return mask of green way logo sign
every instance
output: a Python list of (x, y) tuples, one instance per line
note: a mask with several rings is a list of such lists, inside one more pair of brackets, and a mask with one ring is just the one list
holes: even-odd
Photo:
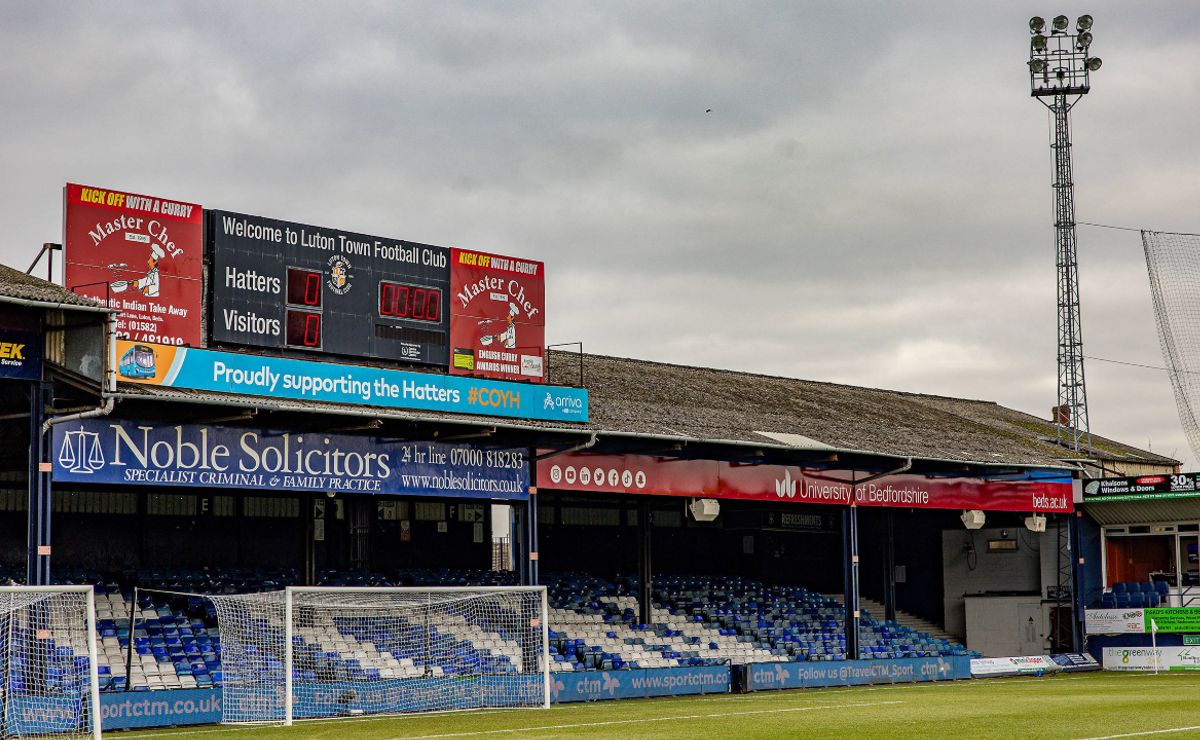
[(1148, 608), (1144, 610), (1145, 632), (1150, 632), (1152, 619), (1159, 633), (1200, 633), (1200, 608)]

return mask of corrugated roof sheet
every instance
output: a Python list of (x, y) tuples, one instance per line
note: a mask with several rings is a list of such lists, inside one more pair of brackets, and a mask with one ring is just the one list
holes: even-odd
[(103, 309), (102, 305), (97, 301), (74, 293), (56, 284), (25, 273), (8, 266), (0, 264), (0, 303), (6, 298), (14, 298), (26, 301), (35, 301), (54, 306), (69, 307), (73, 306), (91, 309)]
[[(927, 459), (1003, 465), (1056, 466), (1076, 455), (1054, 443), (1054, 424), (992, 402), (917, 394), (605, 356), (552, 352), (550, 380), (566, 385), (578, 384), (580, 360), (590, 397), (590, 422), (583, 425), (251, 397), (122, 383), (122, 392), (134, 396), (240, 406), (268, 406), (287, 411), (344, 414), (567, 431), (592, 430), (607, 434), (663, 436), (685, 440), (736, 443), (776, 448), (789, 446), (789, 439), (803, 440), (795, 449), (830, 448)], [(1173, 466), (1177, 461), (1094, 435), (1094, 448), (1103, 459)]]
[(1200, 521), (1200, 498), (1118, 502), (1107, 502), (1085, 503), (1081, 508), (1101, 525), (1173, 523), (1180, 521)]

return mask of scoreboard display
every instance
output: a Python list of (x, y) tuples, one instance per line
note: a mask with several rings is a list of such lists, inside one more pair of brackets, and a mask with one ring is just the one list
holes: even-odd
[(306, 351), (443, 366), (449, 364), (450, 252), (447, 248), (224, 211), (206, 212), (211, 263), (209, 324), (213, 343)]

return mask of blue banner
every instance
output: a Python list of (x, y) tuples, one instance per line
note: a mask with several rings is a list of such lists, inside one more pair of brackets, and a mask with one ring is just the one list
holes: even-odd
[(587, 389), (478, 379), (470, 377), (407, 371), (161, 345), (138, 344), (118, 342), (117, 374), (122, 381), (216, 392), (324, 402), (567, 422), (588, 421), (588, 394)]
[(6, 329), (0, 329), (0, 378), (35, 380), (41, 379), (42, 369), (43, 341), (42, 335), (34, 332)]
[(655, 668), (596, 672), (556, 672), (551, 674), (551, 701), (557, 703), (722, 693), (730, 692), (730, 668), (726, 666), (706, 666), (700, 667)]
[(100, 700), (103, 731), (123, 729), (145, 728), (220, 723), (222, 718), (222, 693), (219, 689), (181, 689), (161, 691), (144, 691), (101, 693)]
[(934, 658), (920, 658), (815, 662), (789, 662), (752, 664), (748, 670), (747, 690), (829, 687), (889, 683), (906, 683), (944, 680), (971, 679), (970, 658), (966, 656), (946, 656)]
[(199, 425), (170, 425), (97, 418), (56, 425), (53, 434), (53, 481), (59, 482), (210, 487), (525, 500), (529, 490), (529, 461), (526, 449), (410, 441), (315, 432), (302, 434), (268, 430)]

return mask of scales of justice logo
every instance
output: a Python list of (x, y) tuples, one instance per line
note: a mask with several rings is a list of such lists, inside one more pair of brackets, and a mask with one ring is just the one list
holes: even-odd
[(68, 431), (64, 433), (63, 442), (58, 452), (58, 462), (61, 467), (69, 472), (79, 474), (92, 474), (104, 467), (105, 461), (99, 438), (99, 432), (87, 431), (81, 427), (76, 431)]

